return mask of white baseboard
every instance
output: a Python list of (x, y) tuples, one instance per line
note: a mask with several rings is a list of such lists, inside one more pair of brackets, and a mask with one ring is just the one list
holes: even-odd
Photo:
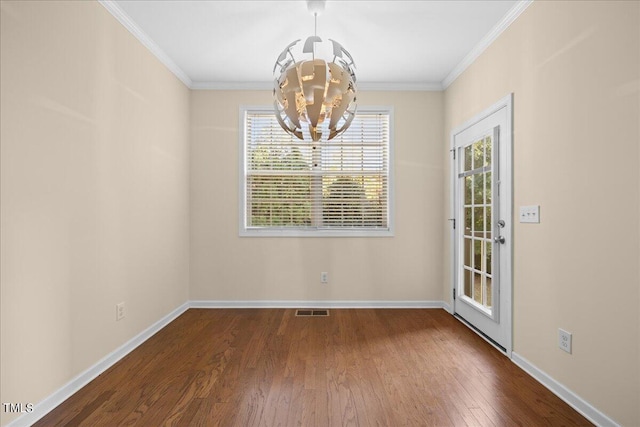
[(448, 312), (448, 313), (453, 315), (454, 314), (452, 306), (448, 303), (443, 301), (440, 303), (442, 304), (442, 308)]
[(189, 302), (189, 308), (382, 308), (446, 308), (446, 304), (441, 301), (346, 301), (336, 301), (332, 300), (322, 301), (273, 300), (236, 301), (220, 300), (194, 300)]
[(560, 383), (538, 368), (526, 359), (515, 352), (512, 352), (512, 361), (548, 389), (594, 424), (601, 427), (620, 427), (617, 423), (600, 411)]
[(6, 427), (19, 427), (30, 426), (43, 417), (87, 384), (109, 368), (179, 316), (189, 308), (189, 303), (185, 303), (174, 310), (137, 335), (67, 383), (55, 392), (40, 402), (34, 405), (34, 412), (26, 413), (9, 423)]

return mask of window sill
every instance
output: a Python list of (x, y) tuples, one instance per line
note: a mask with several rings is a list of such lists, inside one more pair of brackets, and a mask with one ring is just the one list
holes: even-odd
[(276, 228), (251, 228), (247, 229), (242, 229), (238, 232), (240, 237), (356, 237), (360, 238), (383, 237), (394, 237), (394, 233), (392, 229), (378, 229), (374, 230), (346, 229), (342, 230), (332, 229), (310, 229), (304, 230), (285, 228), (278, 229)]

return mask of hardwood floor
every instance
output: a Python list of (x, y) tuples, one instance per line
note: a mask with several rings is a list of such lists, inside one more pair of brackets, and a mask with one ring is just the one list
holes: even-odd
[(494, 426), (591, 425), (588, 421), (520, 369), (508, 359), (443, 310), (407, 310), (333, 309), (328, 317), (294, 317), (294, 310), (276, 309), (190, 309), (38, 422), (37, 426), (341, 426)]

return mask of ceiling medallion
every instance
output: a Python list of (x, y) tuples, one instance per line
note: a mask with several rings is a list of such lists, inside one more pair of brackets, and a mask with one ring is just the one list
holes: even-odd
[(274, 107), (277, 120), (284, 130), (300, 139), (304, 140), (303, 123), (307, 124), (310, 138), (314, 141), (318, 141), (328, 132), (328, 141), (344, 132), (350, 125), (355, 115), (356, 105), (356, 78), (354, 70), (355, 66), (353, 59), (340, 43), (330, 39), (332, 60), (328, 61), (316, 57), (317, 45), (322, 45), (322, 39), (317, 36), (317, 16), (324, 8), (325, 1), (307, 0), (308, 10), (314, 14), (315, 28), (314, 35), (307, 38), (302, 49), (302, 55), (294, 56), (293, 49), (299, 43), (300, 39), (289, 44), (279, 56), (274, 66)]

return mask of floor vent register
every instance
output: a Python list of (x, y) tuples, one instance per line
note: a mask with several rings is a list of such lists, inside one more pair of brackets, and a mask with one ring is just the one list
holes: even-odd
[(329, 316), (329, 310), (324, 309), (322, 310), (297, 309), (295, 315), (297, 317), (324, 317)]

